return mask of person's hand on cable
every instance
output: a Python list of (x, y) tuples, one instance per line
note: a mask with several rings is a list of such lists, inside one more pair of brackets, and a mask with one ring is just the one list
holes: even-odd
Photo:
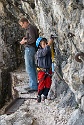
[(50, 39), (53, 39), (54, 41), (54, 36), (55, 35), (51, 34)]
[(51, 35), (47, 45), (51, 46), (54, 40), (54, 35)]
[(58, 37), (59, 36), (55, 35), (51, 34), (50, 38), (54, 40), (54, 39)]

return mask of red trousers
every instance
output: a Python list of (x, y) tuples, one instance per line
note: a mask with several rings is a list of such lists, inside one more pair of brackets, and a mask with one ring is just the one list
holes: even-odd
[(42, 71), (39, 71), (38, 74), (38, 94), (39, 92), (39, 91), (44, 90), (42, 89), (46, 88), (50, 89), (52, 81), (51, 76), (52, 72), (51, 69), (48, 73), (47, 75), (46, 72)]

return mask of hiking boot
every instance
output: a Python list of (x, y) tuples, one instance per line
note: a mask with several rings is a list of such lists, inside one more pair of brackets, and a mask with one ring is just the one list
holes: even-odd
[(47, 100), (47, 96), (43, 96), (42, 100), (43, 102), (46, 98)]
[(37, 91), (37, 89), (32, 89), (29, 87), (25, 88), (24, 88), (27, 92), (32, 93)]
[(28, 92), (30, 93), (37, 92), (37, 90), (31, 89), (29, 89)]
[(39, 94), (37, 97), (37, 101), (38, 103), (41, 102), (41, 96)]
[(27, 90), (26, 91), (30, 90), (32, 88), (28, 87), (23, 89)]

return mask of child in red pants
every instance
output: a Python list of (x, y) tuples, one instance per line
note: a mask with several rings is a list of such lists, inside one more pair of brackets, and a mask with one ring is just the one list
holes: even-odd
[(43, 100), (47, 99), (47, 97), (49, 90), (51, 86), (51, 79), (52, 71), (51, 69), (52, 65), (51, 52), (50, 45), (52, 44), (53, 40), (53, 39), (52, 37), (49, 41), (49, 43), (46, 38), (39, 37), (36, 41), (36, 46), (38, 47), (37, 56), (38, 73), (38, 92), (37, 101), (40, 102), (41, 102), (41, 96), (43, 93)]

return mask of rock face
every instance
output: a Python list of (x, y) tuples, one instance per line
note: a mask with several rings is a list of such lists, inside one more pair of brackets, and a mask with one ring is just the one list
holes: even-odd
[[(82, 61), (78, 63), (75, 59), (75, 57), (77, 53), (82, 51), (84, 53), (84, 1), (82, 0), (50, 0), (28, 0), (30, 1), (24, 0), (17, 0), (19, 1), (13, 0), (1, 0), (0, 3), (0, 79), (0, 96), (6, 91), (2, 88), (6, 83), (7, 87), (10, 83), (9, 81), (4, 81), (5, 78), (5, 80), (11, 75), (7, 76), (9, 72), (14, 70), (22, 62), (21, 58), (22, 54), (21, 53), (20, 46), (18, 43), (24, 35), (18, 24), (18, 20), (21, 16), (25, 16), (29, 19), (31, 23), (35, 24), (39, 29), (40, 35), (45, 37), (49, 39), (50, 35), (53, 34), (59, 36), (54, 40), (55, 44), (55, 61), (56, 69), (59, 73), (64, 79), (67, 85), (64, 86), (66, 86), (66, 90), (71, 89), (71, 90), (74, 94), (76, 100), (81, 110), (84, 111), (84, 55), (80, 57)], [(52, 91), (54, 93), (56, 89), (55, 87), (58, 85), (59, 79), (55, 70), (54, 77), (55, 81), (54, 79), (53, 85), (54, 87)], [(73, 125), (74, 125), (78, 122), (74, 120)], [(83, 114), (82, 113), (80, 118), (84, 121), (84, 119), (82, 119)], [(69, 125), (73, 124), (69, 122), (68, 125)], [(59, 55), (57, 51), (57, 50), (59, 50)], [(5, 75), (1, 75), (5, 73)], [(56, 94), (60, 95), (58, 93), (58, 92)], [(60, 92), (61, 94), (61, 89)]]
[(21, 48), (19, 44), (19, 42), (23, 34), (23, 33), (22, 29), (21, 31), (17, 22), (17, 18), (16, 18), (12, 15), (13, 14), (9, 12), (7, 8), (4, 7), (7, 7), (9, 5), (7, 1), (1, 1), (0, 4), (0, 79), (1, 77), (0, 82), (0, 107), (2, 107), (4, 102), (5, 102), (6, 98), (10, 98), (11, 96), (11, 85), (10, 72), (17, 68), (18, 66), (22, 61), (22, 56), (20, 48)]

